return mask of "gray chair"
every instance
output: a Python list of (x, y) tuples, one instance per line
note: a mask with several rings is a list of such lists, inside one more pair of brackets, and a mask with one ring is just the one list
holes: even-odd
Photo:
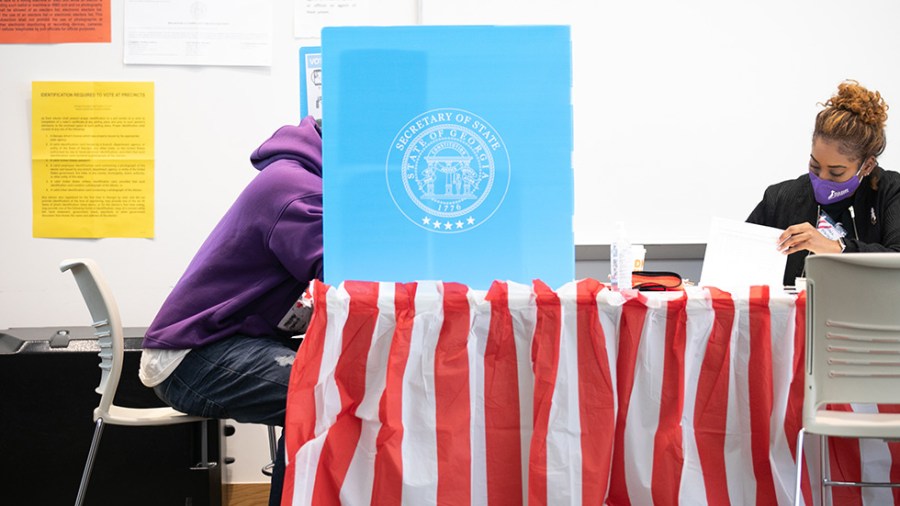
[(806, 319), (806, 368), (802, 426), (797, 443), (797, 471), (795, 487), (795, 503), (799, 505), (803, 460), (803, 442), (807, 434), (819, 435), (822, 450), (819, 465), (821, 479), (819, 485), (820, 497), (824, 498), (828, 487), (846, 486), (863, 487), (898, 487), (898, 483), (832, 481), (828, 468), (827, 437), (900, 439), (900, 414), (880, 413), (860, 413), (829, 410), (827, 404), (900, 404), (900, 253), (849, 253), (812, 255), (806, 259), (807, 292)]

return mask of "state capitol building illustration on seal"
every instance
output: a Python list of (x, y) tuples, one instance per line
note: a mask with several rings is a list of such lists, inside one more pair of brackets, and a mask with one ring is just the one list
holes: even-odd
[(449, 108), (428, 111), (412, 119), (398, 132), (389, 151), (386, 164), (386, 179), (389, 191), (396, 206), (409, 220), (420, 227), (434, 232), (451, 233), (465, 232), (485, 222), (498, 210), (504, 199), (510, 183), (510, 164), (508, 152), (500, 136), (488, 122), (469, 111)]

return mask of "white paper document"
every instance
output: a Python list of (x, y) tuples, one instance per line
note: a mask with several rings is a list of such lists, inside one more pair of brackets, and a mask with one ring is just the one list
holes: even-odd
[(727, 291), (744, 288), (755, 285), (766, 285), (779, 290), (783, 288), (783, 276), (786, 263), (786, 256), (777, 250), (778, 238), (784, 230), (739, 221), (720, 218), (713, 218), (701, 272), (700, 285), (716, 287)]
[(243, 66), (271, 66), (273, 50), (273, 31), (272, 0), (224, 0), (187, 2), (182, 0), (126, 0), (124, 19), (124, 64)]
[(325, 26), (342, 26), (365, 25), (371, 11), (371, 6), (368, 0), (339, 1), (335, 0), (294, 0), (295, 16), (294, 31), (295, 37), (314, 38), (320, 37), (320, 31)]
[(410, 2), (406, 0), (379, 0), (375, 3), (371, 0), (294, 0), (294, 36), (298, 38), (320, 38), (322, 27), (343, 26), (372, 26), (409, 25), (417, 23), (417, 15), (416, 2)]

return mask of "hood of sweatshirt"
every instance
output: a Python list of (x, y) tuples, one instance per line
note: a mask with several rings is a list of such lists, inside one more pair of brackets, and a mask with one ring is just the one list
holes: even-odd
[(252, 153), (250, 160), (254, 167), (261, 170), (278, 160), (287, 159), (295, 160), (310, 172), (320, 177), (322, 173), (322, 138), (320, 129), (313, 116), (308, 116), (295, 126), (291, 125), (282, 127), (275, 132), (269, 139), (264, 142)]

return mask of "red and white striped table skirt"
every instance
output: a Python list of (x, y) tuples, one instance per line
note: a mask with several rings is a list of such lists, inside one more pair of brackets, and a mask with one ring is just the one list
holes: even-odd
[[(314, 315), (292, 370), (285, 429), (287, 461), (283, 505), (372, 504), (420, 505), (711, 504), (792, 504), (795, 475), (795, 446), (801, 419), (804, 372), (805, 298), (757, 287), (731, 294), (712, 288), (689, 287), (686, 292), (619, 294), (588, 278), (553, 290), (537, 280), (532, 286), (496, 281), (486, 293), (453, 283), (430, 282), (404, 283), (346, 282), (336, 288), (317, 282), (313, 285)], [(832, 475), (838, 479), (900, 479), (900, 444), (836, 439), (830, 444)], [(895, 499), (889, 489), (834, 489), (834, 504), (892, 504)], [(808, 445), (809, 471), (817, 470), (818, 448)], [(818, 494), (804, 472), (805, 503)]]

